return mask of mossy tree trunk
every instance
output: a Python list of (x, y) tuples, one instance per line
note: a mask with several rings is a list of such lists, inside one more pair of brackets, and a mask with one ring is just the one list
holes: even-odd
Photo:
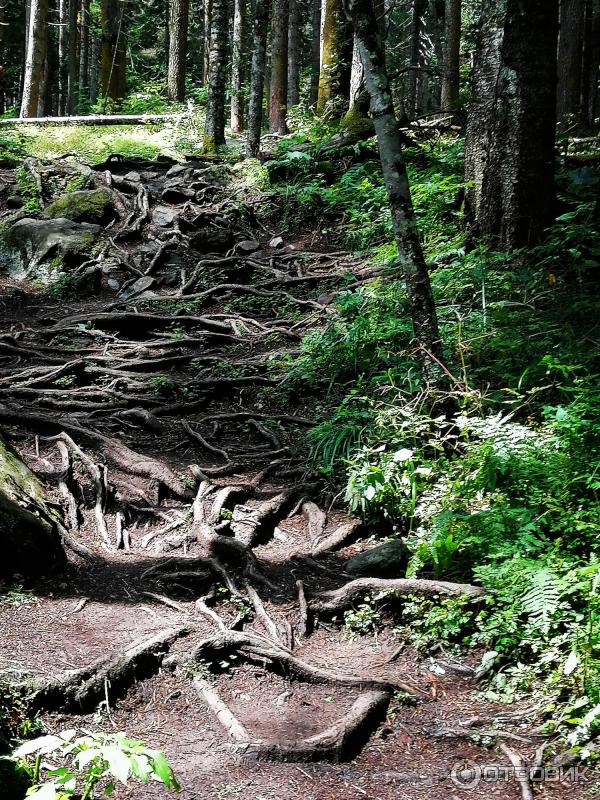
[(322, 30), (322, 44), (321, 63), (318, 92), (317, 112), (323, 114), (330, 105), (335, 105), (338, 112), (342, 113), (348, 108), (350, 95), (350, 85), (353, 45), (352, 30), (345, 15), (342, 0), (325, 0), (325, 9)]
[(288, 65), (288, 38), (289, 4), (288, 0), (273, 0), (271, 51), (271, 67), (269, 117), (269, 131), (285, 135), (287, 131), (287, 87)]
[(58, 531), (58, 519), (47, 505), (42, 486), (36, 477), (7, 445), (0, 438), (0, 539), (2, 555), (0, 562), (0, 578), (8, 578), (15, 574), (26, 576), (39, 576), (49, 573), (51, 569), (63, 563), (64, 556)]
[(125, 76), (126, 60), (127, 26), (125, 0), (100, 0), (101, 38), (100, 68), (102, 92), (105, 101), (109, 99), (118, 102), (124, 97), (126, 88)]
[(265, 79), (266, 54), (269, 11), (269, 0), (256, 0), (254, 12), (253, 46), (250, 85), (247, 140), (246, 149), (248, 155), (254, 157), (258, 155), (259, 150), (263, 116), (263, 99)]
[(228, 0), (212, 0), (208, 85), (208, 91), (203, 149), (206, 154), (216, 153), (219, 147), (225, 144), (225, 78), (227, 47), (228, 11), (229, 7)]
[(424, 382), (440, 386), (445, 384), (442, 368), (443, 354), (431, 284), (418, 232), (398, 126), (396, 119), (385, 61), (384, 47), (371, 0), (345, 0), (346, 11), (353, 23), (364, 71), (365, 83), (371, 99), (371, 112), (378, 141), (382, 170), (389, 198), (401, 277), (406, 284), (415, 339)]
[(170, 100), (181, 102), (185, 97), (185, 86), (189, 14), (189, 0), (171, 0), (169, 22), (169, 47), (168, 70), (167, 92)]

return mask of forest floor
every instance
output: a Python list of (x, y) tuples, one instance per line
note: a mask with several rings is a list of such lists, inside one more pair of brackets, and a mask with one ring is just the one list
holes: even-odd
[[(85, 299), (52, 296), (27, 281), (3, 280), (0, 384), (0, 422), (24, 460), (45, 481), (68, 521), (69, 562), (63, 573), (15, 594), (12, 602), (0, 602), (0, 672), (47, 685), (37, 702), (43, 729), (119, 730), (164, 751), (182, 787), (181, 798), (300, 799), (400, 798), (419, 800), (526, 797), (515, 774), (480, 782), (474, 769), (510, 764), (505, 746), (531, 764), (544, 738), (525, 703), (514, 707), (484, 701), (475, 680), (476, 657), (462, 660), (443, 650), (424, 658), (403, 645), (402, 630), (391, 626), (378, 633), (353, 634), (339, 624), (346, 606), (340, 595), (323, 595), (354, 580), (342, 566), (349, 557), (372, 546), (375, 531), (363, 530), (341, 511), (306, 467), (303, 441), (315, 415), (315, 398), (298, 395), (282, 411), (276, 390), (303, 335), (322, 324), (337, 291), (375, 276), (374, 267), (334, 248), (319, 231), (281, 232), (272, 209), (266, 218), (249, 197), (243, 203), (228, 165), (192, 159), (174, 170), (172, 162), (113, 158), (93, 175), (119, 197), (125, 211), (106, 231), (88, 266), (102, 270), (103, 290)], [(549, 798), (597, 796), (592, 781), (583, 777), (579, 783), (548, 781), (535, 795)], [(117, 787), (115, 798), (159, 797), (163, 786)], [(15, 178), (8, 168), (1, 177), (9, 185)], [(471, 769), (462, 782), (452, 772)]]

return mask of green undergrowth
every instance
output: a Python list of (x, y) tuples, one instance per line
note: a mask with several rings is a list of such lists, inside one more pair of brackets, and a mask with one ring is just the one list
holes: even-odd
[[(561, 213), (541, 247), (499, 254), (477, 245), (466, 248), (462, 216), (462, 141), (441, 139), (407, 151), (412, 192), (436, 296), (450, 385), (448, 393), (435, 396), (421, 386), (404, 286), (397, 276), (385, 193), (376, 161), (361, 158), (328, 178), (319, 174), (317, 149), (299, 156), (283, 152), (275, 169), (296, 169), (285, 185), (272, 176), (275, 190), (291, 208), (309, 207), (320, 212), (322, 227), (334, 226), (351, 245), (382, 266), (381, 277), (369, 285), (340, 294), (328, 324), (304, 338), (301, 356), (290, 364), (285, 385), (291, 396), (301, 390), (328, 398), (321, 422), (310, 434), (310, 458), (352, 512), (362, 516), (375, 529), (403, 539), (411, 553), (408, 575), (480, 584), (489, 592), (481, 601), (417, 599), (393, 603), (402, 636), (424, 651), (435, 644), (479, 653), (489, 677), (483, 688), (489, 698), (506, 702), (525, 695), (536, 698), (548, 729), (560, 734), (563, 744), (587, 752), (587, 744), (600, 730), (600, 352), (598, 348), (600, 237), (594, 217), (598, 175), (590, 169), (559, 173)], [(346, 614), (345, 627), (357, 635), (378, 626), (382, 597), (363, 598)]]

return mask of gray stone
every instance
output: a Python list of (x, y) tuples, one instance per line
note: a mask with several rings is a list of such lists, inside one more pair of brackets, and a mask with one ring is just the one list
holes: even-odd
[(63, 257), (67, 257), (74, 261), (78, 255), (83, 255), (93, 244), (101, 230), (99, 225), (74, 222), (65, 218), (47, 219), (40, 219), (24, 218), (15, 223), (8, 231), (7, 244), (21, 255), (21, 274), (14, 277), (26, 277), (42, 262), (49, 256), (57, 254)]
[(126, 181), (137, 183), (141, 181), (141, 176), (139, 172), (133, 171), (129, 172), (123, 176)]
[(243, 254), (249, 254), (254, 253), (260, 249), (260, 245), (257, 241), (253, 240), (243, 240), (237, 244), (236, 248), (238, 253)]
[(51, 568), (65, 562), (58, 530), (58, 516), (48, 507), (40, 481), (9, 447), (0, 438), (0, 541), (2, 545), (2, 557), (0, 561), (0, 576), (6, 578), (16, 574), (27, 576), (38, 576), (50, 572)]
[(353, 575), (374, 576), (382, 575), (400, 577), (404, 574), (408, 560), (408, 555), (406, 547), (400, 540), (392, 540), (359, 554), (348, 560), (344, 565), (345, 571)]
[(188, 166), (180, 164), (175, 164), (166, 172), (166, 177), (169, 178), (177, 176), (181, 176), (182, 173), (186, 172), (189, 168)]
[(276, 237), (272, 238), (269, 243), (269, 247), (277, 249), (283, 247), (283, 239), (280, 235)]
[(178, 216), (177, 210), (165, 205), (157, 205), (152, 210), (152, 219), (153, 223), (161, 227), (170, 227)]
[(155, 279), (150, 276), (142, 276), (119, 294), (120, 299), (127, 300), (141, 294), (154, 285)]
[(99, 265), (90, 265), (81, 273), (76, 276), (73, 283), (73, 287), (76, 293), (81, 296), (85, 296), (96, 295), (100, 293), (102, 288), (102, 270)]

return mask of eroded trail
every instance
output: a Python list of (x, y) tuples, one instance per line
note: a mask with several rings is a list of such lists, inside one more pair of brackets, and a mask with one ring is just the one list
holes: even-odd
[[(51, 730), (75, 727), (123, 730), (165, 751), (183, 787), (182, 798), (471, 798), (492, 791), (497, 797), (518, 798), (522, 791), (516, 780), (468, 787), (452, 781), (451, 770), (461, 762), (507, 763), (507, 756), (480, 743), (513, 743), (526, 757), (536, 752), (541, 740), (524, 707), (513, 713), (476, 700), (473, 668), (442, 653), (423, 661), (401, 646), (401, 631), (347, 638), (338, 627), (344, 611), (371, 590), (413, 594), (479, 594), (475, 587), (420, 581), (357, 578), (344, 572), (345, 559), (368, 547), (369, 532), (332, 505), (317, 477), (306, 471), (302, 443), (314, 419), (314, 399), (298, 395), (282, 409), (277, 392), (303, 335), (326, 320), (337, 293), (374, 277), (375, 271), (349, 255), (309, 249), (306, 237), (284, 242), (259, 216), (225, 165), (199, 161), (183, 164), (112, 159), (92, 176), (96, 185), (110, 190), (118, 216), (104, 231), (95, 255), (79, 269), (77, 278), (89, 299), (62, 302), (20, 292), (5, 302), (5, 320), (0, 341), (0, 423), (30, 467), (43, 478), (63, 512), (69, 563), (63, 575), (36, 587), (31, 603), (1, 607), (0, 670), (16, 678), (33, 677), (38, 688), (30, 702)], [(160, 786), (116, 790), (115, 797), (159, 797)]]

